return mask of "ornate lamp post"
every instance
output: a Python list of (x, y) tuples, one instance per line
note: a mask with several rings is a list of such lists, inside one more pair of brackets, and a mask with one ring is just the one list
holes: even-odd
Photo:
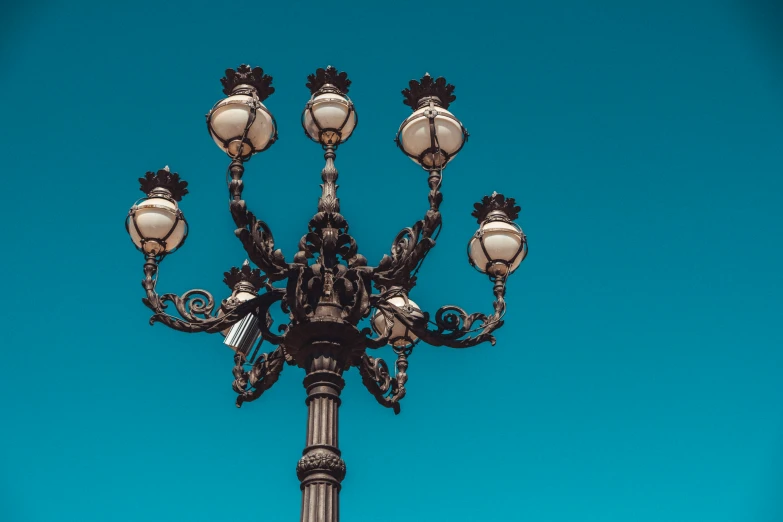
[[(378, 266), (369, 266), (351, 237), (336, 194), (335, 149), (349, 138), (357, 125), (357, 114), (347, 94), (351, 81), (331, 66), (307, 77), (311, 95), (301, 119), (306, 135), (323, 146), (326, 164), (321, 173), (323, 184), (317, 212), (312, 218), (291, 262), (276, 247), (269, 227), (248, 210), (242, 197), (244, 164), (254, 155), (267, 149), (277, 138), (276, 123), (263, 101), (275, 91), (262, 69), (244, 66), (228, 70), (222, 81), (227, 98), (218, 102), (207, 115), (208, 130), (218, 146), (230, 156), (230, 212), (237, 227), (235, 231), (251, 262), (225, 273), (225, 282), (232, 292), (216, 312), (213, 296), (204, 290), (191, 290), (180, 295), (156, 293), (157, 268), (166, 255), (180, 247), (187, 237), (187, 224), (178, 204), (187, 191), (187, 183), (166, 168), (140, 178), (141, 189), (147, 196), (130, 209), (125, 225), (136, 247), (144, 253), (144, 304), (154, 312), (149, 323), (160, 322), (178, 331), (220, 333), (235, 351), (233, 388), (238, 394), (236, 406), (255, 400), (276, 382), (286, 363), (304, 368), (308, 410), (307, 443), (296, 469), (303, 492), (301, 522), (339, 521), (339, 491), (346, 471), (338, 445), (338, 411), (344, 371), (357, 366), (365, 386), (380, 404), (399, 414), (399, 403), (406, 393), (408, 359), (417, 343), (423, 341), (431, 345), (465, 349), (487, 341), (496, 343), (492, 333), (503, 324), (506, 279), (527, 255), (527, 241), (516, 222), (519, 210), (513, 199), (495, 193), (474, 205), (479, 228), (468, 244), (469, 263), (493, 280), (494, 310), (493, 314), (468, 313), (455, 306), (443, 306), (433, 316), (424, 312), (408, 297), (416, 282), (416, 275), (441, 228), (442, 171), (464, 146), (469, 134), (448, 108), (455, 99), (453, 86), (427, 75), (404, 90), (404, 103), (415, 111), (401, 124), (396, 141), (401, 150), (428, 173), (429, 207), (423, 219), (398, 233)], [(394, 377), (383, 360), (372, 356), (372, 351), (389, 344), (397, 355)], [(289, 321), (273, 332), (270, 307), (279, 302)], [(264, 341), (277, 347), (270, 352), (258, 354)], [(178, 315), (169, 315), (167, 302), (173, 304)], [(370, 327), (359, 325), (366, 318)]]

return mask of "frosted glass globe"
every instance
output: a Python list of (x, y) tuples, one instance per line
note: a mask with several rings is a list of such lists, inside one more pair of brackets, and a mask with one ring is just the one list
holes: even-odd
[[(392, 317), (393, 323), (389, 339), (401, 338), (394, 342), (394, 346), (404, 346), (417, 340), (417, 336), (411, 332), (407, 330), (406, 325)], [(396, 296), (389, 299), (387, 302), (407, 312), (411, 316), (417, 318), (423, 318), (424, 316), (414, 301), (401, 296)], [(376, 311), (372, 319), (372, 324), (375, 331), (380, 334), (384, 333), (386, 326), (386, 320), (384, 316), (380, 311)], [(407, 311), (406, 305), (414, 309), (410, 312)]]
[[(350, 108), (350, 102), (345, 98), (335, 93), (325, 93), (315, 97), (311, 102), (312, 106), (312, 114), (310, 108), (305, 109), (302, 123), (305, 130), (311, 139), (327, 144), (337, 144), (348, 139), (356, 126), (356, 112)], [(319, 138), (319, 127), (324, 130), (337, 131), (342, 126), (339, 139), (336, 132), (326, 132)]]
[[(127, 227), (132, 240), (137, 247), (142, 250), (142, 239), (151, 240), (165, 240), (166, 246), (166, 252), (171, 252), (180, 246), (184, 239), (187, 225), (184, 219), (177, 220), (177, 203), (164, 198), (151, 197), (134, 206), (135, 212), (128, 217)], [(158, 255), (163, 248), (154, 246), (158, 243), (146, 244), (146, 252)]]
[[(414, 112), (404, 123), (399, 133), (399, 139), (403, 150), (415, 161), (422, 164), (426, 167), (441, 166), (444, 159), (432, 151), (419, 160), (423, 152), (433, 147), (430, 131), (430, 119), (425, 114), (430, 108), (424, 107)], [(435, 132), (437, 139), (436, 147), (452, 158), (462, 147), (465, 138), (461, 124), (449, 111), (436, 107), (434, 120)]]
[[(508, 272), (513, 272), (519, 265), (526, 255), (526, 251), (519, 252), (522, 242), (522, 232), (512, 224), (501, 221), (491, 221), (482, 225), (481, 229), (483, 233), (483, 238), (473, 237), (469, 245), (469, 256), (476, 267), (482, 272), (487, 272), (488, 265), (492, 262), (499, 261), (507, 263), (514, 259)], [(493, 275), (505, 275), (505, 267), (499, 267), (496, 269), (502, 272)], [(482, 250), (482, 240), (484, 246)]]
[[(208, 116), (208, 127), (215, 143), (224, 151), (233, 157), (239, 152), (241, 139), (251, 115), (252, 109), (247, 103), (254, 101), (250, 95), (232, 95), (218, 103)], [(241, 156), (246, 158), (255, 153), (265, 149), (275, 134), (275, 124), (270, 114), (265, 110), (265, 106), (259, 102), (256, 111), (255, 119), (248, 130)]]

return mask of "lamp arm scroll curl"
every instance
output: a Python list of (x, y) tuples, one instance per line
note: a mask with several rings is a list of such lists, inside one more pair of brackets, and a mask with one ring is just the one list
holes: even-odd
[[(230, 299), (223, 302), (221, 306), (222, 315), (213, 315), (215, 300), (209, 291), (198, 289), (189, 290), (180, 296), (170, 293), (159, 295), (156, 291), (158, 264), (155, 256), (148, 255), (144, 265), (145, 279), (141, 282), (147, 296), (141, 301), (154, 312), (149, 321), (150, 325), (160, 322), (173, 329), (187, 333), (218, 333), (238, 322), (249, 313), (263, 314), (267, 318), (269, 308), (274, 302), (283, 300), (285, 293), (283, 289), (266, 286), (266, 292), (250, 300), (241, 302)], [(271, 333), (268, 327), (269, 321), (261, 321), (264, 338), (277, 345), (282, 338)], [(168, 303), (173, 303), (181, 318), (166, 313)]]
[[(406, 313), (400, 308), (389, 303), (382, 298), (374, 301), (377, 309), (386, 315), (393, 316), (394, 320), (403, 324), (420, 340), (434, 346), (443, 346), (460, 349), (472, 347), (485, 342), (490, 342), (493, 346), (496, 342), (493, 332), (498, 329), (504, 324), (503, 317), (506, 311), (505, 294), (505, 278), (497, 278), (494, 283), (493, 291), (495, 298), (493, 305), (494, 312), (489, 315), (478, 313), (469, 314), (461, 308), (454, 305), (447, 305), (438, 309), (432, 322), (428, 313), (424, 313), (422, 317), (415, 317)], [(384, 335), (380, 335), (378, 339), (368, 339), (368, 347), (380, 344), (384, 340)]]

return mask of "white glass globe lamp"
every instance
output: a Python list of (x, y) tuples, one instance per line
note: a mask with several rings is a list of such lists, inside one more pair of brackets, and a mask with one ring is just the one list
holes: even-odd
[(237, 70), (227, 69), (225, 78), (220, 79), (224, 86), (224, 92), (228, 97), (216, 103), (207, 115), (207, 126), (211, 136), (220, 149), (233, 158), (245, 161), (255, 154), (266, 150), (277, 140), (277, 127), (273, 116), (262, 102), (275, 91), (271, 84), (272, 78), (264, 74), (261, 68), (252, 68), (243, 64)]
[(351, 83), (344, 72), (340, 73), (333, 66), (329, 66), (325, 69), (318, 69), (315, 74), (309, 75), (307, 86), (310, 90), (312, 95), (305, 108), (302, 115), (302, 125), (308, 137), (325, 147), (329, 146), (336, 147), (349, 139), (357, 124), (358, 120), (356, 111), (352, 102), (347, 96), (348, 89)]
[(126, 219), (126, 228), (135, 246), (146, 255), (155, 256), (163, 256), (176, 250), (183, 244), (187, 236), (188, 226), (183, 214), (178, 206), (178, 202), (187, 192), (187, 183), (180, 180), (178, 174), (171, 173), (167, 167), (155, 173), (149, 171), (145, 177), (140, 179), (142, 191), (146, 192), (147, 196), (132, 206)]
[(528, 250), (526, 238), (521, 228), (513, 220), (518, 217), (519, 208), (512, 197), (507, 199), (502, 195), (495, 193), (475, 205), (476, 209), (473, 214), (478, 220), (480, 227), (468, 244), (468, 256), (470, 264), (479, 271), (487, 274), (493, 279), (506, 277), (518, 268), (527, 255)]
[(427, 73), (421, 80), (409, 82), (410, 88), (403, 91), (404, 103), (413, 109), (413, 114), (403, 121), (397, 134), (396, 141), (398, 146), (407, 156), (427, 170), (441, 169), (456, 156), (468, 139), (468, 133), (460, 121), (447, 109), (456, 98), (453, 94), (454, 86), (446, 83), (444, 77), (434, 79)]

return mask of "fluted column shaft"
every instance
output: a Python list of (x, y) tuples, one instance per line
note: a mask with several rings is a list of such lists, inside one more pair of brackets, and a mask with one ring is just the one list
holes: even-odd
[(339, 395), (344, 385), (342, 370), (335, 359), (328, 356), (314, 357), (303, 382), (307, 392), (308, 418), (306, 446), (297, 467), (297, 475), (301, 482), (302, 496), (302, 507), (301, 522), (339, 522), (339, 492), (346, 470), (338, 445), (338, 410), (340, 403)]

